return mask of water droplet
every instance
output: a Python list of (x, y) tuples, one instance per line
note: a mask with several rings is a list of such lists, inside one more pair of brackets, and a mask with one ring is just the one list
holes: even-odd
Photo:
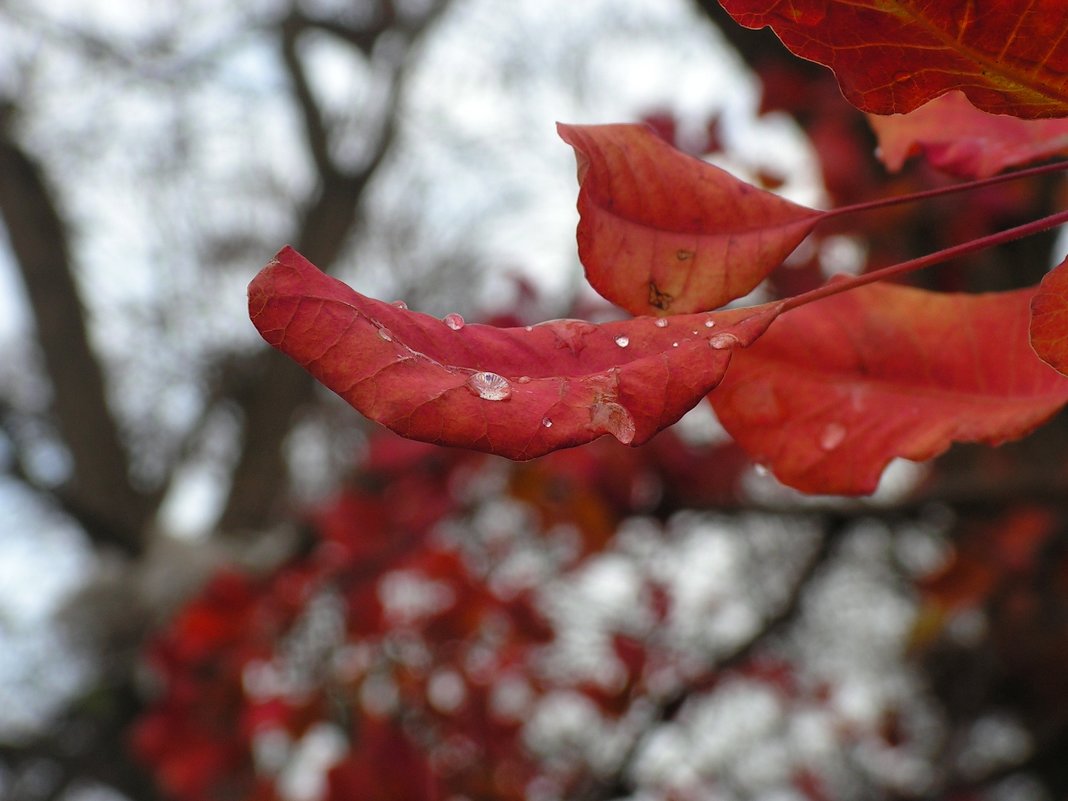
[(672, 342), (672, 347), (676, 348), (680, 345), (679, 344), (676, 340), (676, 342)]
[(819, 437), (819, 446), (826, 451), (831, 451), (839, 447), (845, 440), (847, 433), (846, 427), (839, 423), (830, 423), (824, 427)]
[(704, 325), (707, 328), (713, 328), (715, 325), (715, 321), (710, 318), (709, 318), (705, 320)]
[(378, 330), (378, 336), (382, 339), (387, 342), (392, 342), (393, 338), (391, 333), (388, 329), (384, 327), (380, 327)]
[(531, 376), (524, 375), (517, 378), (517, 383), (522, 384), (526, 384), (531, 382)]
[(544, 417), (541, 421), (541, 425), (546, 428), (551, 428), (554, 422), (548, 417)]
[(525, 327), (525, 331), (530, 332), (534, 331), (533, 330), (533, 326), (531, 325), (526, 325)]
[(724, 332), (713, 336), (709, 339), (709, 343), (712, 348), (719, 349), (727, 349), (740, 343), (740, 341), (737, 336), (731, 333)]
[(620, 336), (615, 339), (617, 346), (624, 348), (628, 346), (630, 341), (628, 337), (624, 336)]
[(697, 330), (692, 330), (691, 333), (692, 335), (696, 335), (695, 336), (699, 334), (699, 331)]
[(482, 399), (493, 401), (500, 401), (508, 399), (511, 394), (511, 387), (507, 379), (495, 373), (485, 371), (473, 373), (468, 379), (465, 385)]
[(406, 302), (402, 300), (396, 300), (391, 303), (391, 305), (399, 309), (403, 310), (407, 310), (408, 306)]
[(464, 318), (460, 314), (454, 313), (448, 313), (443, 319), (443, 321), (451, 330), (458, 331), (464, 328), (465, 324)]
[(666, 328), (669, 324), (667, 318), (657, 318), (655, 322), (656, 327), (661, 328)]
[(761, 477), (767, 477), (770, 473), (770, 469), (765, 465), (760, 463), (754, 464), (754, 469), (757, 475)]
[(636, 432), (633, 418), (626, 408), (617, 403), (609, 401), (598, 401), (591, 407), (591, 429), (597, 432), (609, 433), (623, 444), (630, 444), (633, 440)]

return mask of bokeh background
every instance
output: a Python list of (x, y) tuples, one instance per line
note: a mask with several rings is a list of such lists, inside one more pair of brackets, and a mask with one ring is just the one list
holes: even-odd
[[(553, 123), (645, 121), (677, 146), (802, 203), (829, 207), (946, 182), (919, 162), (886, 175), (864, 117), (843, 101), (828, 71), (791, 58), (769, 34), (734, 27), (713, 0), (245, 0), (239, 3), (0, 0), (0, 799), (7, 801), (318, 801), (322, 799), (724, 799), (1014, 799), (1052, 801), (1068, 797), (1068, 476), (1063, 419), (1004, 449), (958, 448), (933, 465), (893, 464), (873, 499), (804, 498), (782, 487), (735, 449), (704, 405), (642, 449), (607, 442), (523, 464), (402, 442), (367, 422), (262, 343), (246, 318), (244, 285), (284, 243), (363, 292), (436, 314), (520, 325), (554, 317), (614, 315), (585, 285), (575, 251), (575, 162)], [(819, 232), (749, 299), (790, 295), (840, 272), (871, 269), (1033, 218), (1064, 204), (1063, 184), (1055, 177), (914, 209), (892, 209)], [(1055, 235), (1032, 237), (918, 278), (930, 288), (975, 291), (1033, 284), (1051, 264)]]

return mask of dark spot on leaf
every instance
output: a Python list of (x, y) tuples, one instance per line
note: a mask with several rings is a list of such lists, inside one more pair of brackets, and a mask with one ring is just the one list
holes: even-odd
[(649, 296), (648, 301), (650, 305), (665, 311), (668, 310), (674, 298), (672, 295), (660, 291), (654, 281), (649, 283)]

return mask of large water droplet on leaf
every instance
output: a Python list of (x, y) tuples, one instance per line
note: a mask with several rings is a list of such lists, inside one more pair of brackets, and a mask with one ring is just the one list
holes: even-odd
[(842, 425), (838, 423), (830, 423), (824, 427), (819, 436), (819, 446), (826, 451), (832, 451), (841, 445), (845, 439), (847, 434), (846, 428)]
[(635, 434), (635, 424), (632, 416), (623, 406), (615, 402), (601, 401), (594, 404), (591, 410), (592, 415), (590, 425), (592, 430), (611, 434), (623, 444), (629, 444), (633, 441)]
[(656, 327), (662, 328), (666, 328), (669, 324), (667, 318), (658, 318), (655, 322)]
[(704, 321), (704, 326), (707, 328), (712, 328), (715, 326), (715, 322), (713, 319), (709, 318)]
[(508, 399), (511, 394), (511, 386), (507, 379), (493, 372), (484, 371), (472, 374), (466, 382), (467, 388), (484, 400), (499, 401)]
[(393, 338), (391, 332), (386, 327), (382, 327), (378, 329), (378, 336), (382, 339), (387, 342), (392, 342)]
[(551, 428), (554, 422), (548, 417), (544, 417), (541, 422), (541, 425), (546, 428)]
[(458, 331), (464, 328), (465, 324), (465, 320), (460, 314), (454, 313), (449, 313), (443, 318), (443, 322), (452, 330)]
[(399, 309), (403, 310), (407, 310), (408, 306), (406, 302), (402, 300), (396, 300), (391, 303), (391, 305)]
[(740, 342), (737, 336), (731, 333), (724, 332), (713, 336), (709, 339), (709, 343), (712, 348), (719, 349), (727, 349), (739, 344)]
[(615, 339), (617, 346), (624, 348), (629, 345), (629, 338), (625, 336), (620, 336)]

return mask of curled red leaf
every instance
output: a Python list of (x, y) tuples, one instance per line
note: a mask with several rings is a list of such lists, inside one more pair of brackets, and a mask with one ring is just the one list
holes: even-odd
[(249, 285), (249, 316), (266, 341), (289, 356), (365, 415), (406, 437), (438, 444), (471, 448), (523, 460), (610, 434), (626, 444), (639, 444), (678, 419), (719, 383), (735, 348), (759, 338), (778, 312), (780, 304), (666, 318), (639, 318), (598, 325), (580, 320), (557, 320), (526, 327), (506, 328), (446, 321), (366, 297), (321, 272), (292, 248), (283, 248)]
[(729, 372), (710, 400), (725, 428), (756, 462), (766, 464), (780, 481), (804, 492), (847, 495), (872, 493), (885, 466), (895, 457), (924, 461), (941, 453), (953, 442), (999, 443), (1026, 435), (1068, 402), (1068, 380), (1037, 359), (1028, 344), (1026, 321), (1030, 290), (979, 295), (941, 294), (895, 285), (872, 284), (789, 311), (754, 346), (736, 353)]
[(848, 101), (862, 110), (878, 114), (907, 113), (948, 90), (961, 89), (975, 106), (989, 112), (1031, 118), (1068, 116), (1068, 6), (1061, 0), (1007, 0), (978, 4), (971, 0), (882, 0), (876, 3), (850, 0), (720, 0), (723, 6), (739, 24), (752, 28), (770, 27), (794, 54), (832, 68)]
[(723, 170), (674, 149), (643, 125), (559, 126), (560, 136), (575, 149), (580, 183), (578, 249), (589, 282), (602, 296), (634, 314), (690, 313), (717, 308), (749, 292), (787, 257), (821, 219), (823, 213), (791, 202), (739, 180)]
[(1030, 342), (1036, 354), (1045, 362), (1064, 375), (1068, 375), (1068, 259), (1046, 274), (1030, 303)]

